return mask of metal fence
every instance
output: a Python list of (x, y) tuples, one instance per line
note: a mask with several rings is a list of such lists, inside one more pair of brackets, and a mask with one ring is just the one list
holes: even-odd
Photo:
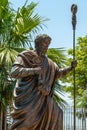
[[(63, 110), (63, 130), (74, 130), (74, 114), (73, 107), (64, 107)], [(87, 110), (86, 112), (85, 108), (76, 108), (76, 130), (87, 130), (87, 120), (86, 116)], [(7, 126), (6, 124), (7, 128), (5, 129), (3, 130), (9, 130), (9, 128), (12, 122), (12, 119), (10, 114), (10, 110), (8, 107), (7, 114)]]
[[(63, 109), (63, 130), (74, 130), (74, 109), (71, 107), (67, 107)], [(76, 130), (87, 130), (87, 123), (86, 112), (85, 108), (76, 108)]]

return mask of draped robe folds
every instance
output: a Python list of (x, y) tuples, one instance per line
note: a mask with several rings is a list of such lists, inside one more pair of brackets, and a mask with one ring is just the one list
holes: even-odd
[[(41, 76), (37, 75), (27, 75), (23, 77), (18, 79), (14, 91), (14, 105), (13, 103), (14, 110), (12, 113), (13, 123), (10, 129), (11, 130), (63, 130), (63, 115), (62, 111), (58, 106), (53, 100), (53, 96), (54, 84), (56, 76), (56, 72), (57, 68), (56, 64), (49, 59), (45, 56), (44, 61), (39, 61), (37, 55), (33, 52), (35, 51), (26, 51), (24, 52), (19, 54), (18, 57), (19, 57), (15, 62), (13, 66), (17, 66), (16, 65), (20, 67), (21, 66), (25, 68), (30, 68), (41, 67), (45, 68), (43, 69), (43, 73)], [(22, 60), (19, 60), (20, 59)], [(16, 79), (16, 76), (15, 77)]]

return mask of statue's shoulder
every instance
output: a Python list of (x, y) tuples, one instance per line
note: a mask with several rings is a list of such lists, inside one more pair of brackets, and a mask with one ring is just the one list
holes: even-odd
[(48, 57), (48, 62), (54, 64), (54, 62), (49, 58)]
[(56, 63), (49, 58), (48, 59), (49, 64), (50, 64), (56, 67), (58, 66)]
[(34, 51), (32, 50), (26, 50), (20, 53), (18, 54), (22, 56), (26, 56), (29, 55), (27, 56), (32, 55), (34, 54)]

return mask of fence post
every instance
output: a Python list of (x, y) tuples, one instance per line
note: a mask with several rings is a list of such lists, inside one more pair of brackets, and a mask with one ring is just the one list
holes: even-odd
[(82, 130), (86, 130), (86, 116), (85, 109), (86, 108), (82, 107)]

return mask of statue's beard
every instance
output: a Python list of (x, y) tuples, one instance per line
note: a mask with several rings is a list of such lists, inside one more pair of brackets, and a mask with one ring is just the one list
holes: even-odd
[(42, 57), (44, 57), (46, 53), (45, 51), (41, 50), (41, 47), (40, 49), (36, 48), (37, 54)]
[(39, 56), (44, 57), (47, 51), (47, 49), (39, 47), (36, 47), (36, 51), (38, 55)]
[(42, 57), (45, 56), (45, 52), (44, 54), (41, 50), (40, 52), (39, 50), (38, 55)]

